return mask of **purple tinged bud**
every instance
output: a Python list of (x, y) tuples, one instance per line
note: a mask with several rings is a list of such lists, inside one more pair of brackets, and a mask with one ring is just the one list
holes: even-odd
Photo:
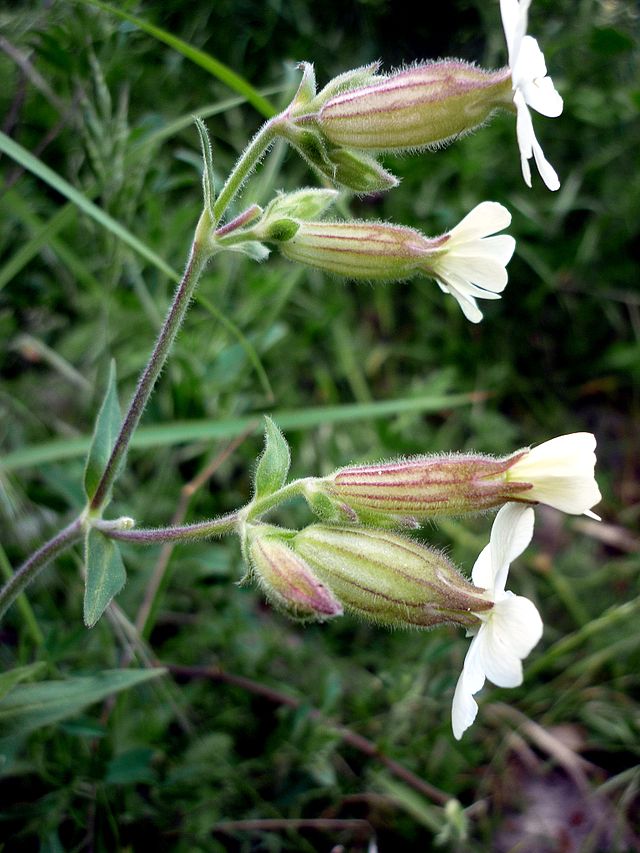
[(526, 500), (531, 485), (524, 482), (510, 481), (507, 472), (526, 454), (526, 450), (501, 459), (475, 454), (457, 454), (420, 456), (372, 465), (347, 466), (324, 478), (311, 481), (307, 489), (307, 498), (311, 507), (325, 507), (324, 519), (329, 517), (328, 507), (348, 507), (361, 522), (405, 527), (407, 519), (418, 520), (482, 512), (510, 501)]
[(316, 125), (330, 143), (360, 150), (405, 150), (439, 145), (473, 130), (486, 121), (497, 108), (512, 108), (511, 78), (509, 69), (487, 71), (459, 60), (444, 60), (417, 65), (380, 78), (371, 84), (348, 90), (326, 100), (315, 118)]
[(274, 528), (261, 528), (256, 526), (248, 529), (244, 545), (244, 552), (250, 563), (254, 575), (269, 601), (277, 609), (296, 619), (304, 621), (323, 621), (332, 617), (342, 615), (343, 609), (330, 590), (314, 573), (304, 559), (292, 551), (281, 537), (274, 533)]
[(482, 591), (464, 579), (451, 562), (443, 553), (392, 532), (367, 528), (313, 525), (297, 533), (290, 543), (295, 552), (310, 565), (317, 576), (329, 585), (346, 610), (374, 622), (394, 627), (428, 628), (445, 623), (456, 623), (468, 628), (480, 625), (476, 614), (490, 609), (494, 604)]

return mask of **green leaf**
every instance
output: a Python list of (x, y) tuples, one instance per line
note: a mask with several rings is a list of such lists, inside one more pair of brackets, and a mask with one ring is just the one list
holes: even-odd
[(282, 433), (270, 417), (265, 416), (265, 445), (256, 469), (254, 481), (254, 498), (260, 498), (269, 495), (278, 490), (285, 484), (290, 464), (290, 452), (289, 447)]
[(392, 173), (385, 169), (373, 158), (363, 153), (345, 149), (336, 149), (330, 151), (328, 156), (334, 168), (333, 174), (331, 178), (335, 183), (343, 185), (357, 193), (365, 194), (376, 192), (382, 192), (398, 186), (399, 181)]
[(121, 413), (117, 396), (115, 362), (111, 361), (109, 375), (105, 395), (95, 423), (94, 432), (86, 462), (84, 478), (84, 486), (87, 497), (91, 500), (94, 496), (112, 451), (122, 420)]
[(0, 702), (0, 728), (3, 733), (25, 733), (76, 715), (86, 706), (105, 699), (109, 696), (164, 674), (165, 670), (161, 668), (140, 670), (108, 670), (92, 676), (70, 678), (65, 680), (40, 682), (36, 684), (19, 685)]
[(0, 674), (0, 700), (12, 690), (15, 686), (21, 682), (29, 679), (38, 674), (45, 666), (44, 662), (36, 662), (36, 663), (15, 668), (7, 672)]
[(210, 138), (204, 121), (199, 116), (194, 116), (194, 122), (199, 134), (202, 152), (203, 162), (203, 172), (202, 181), (203, 185), (204, 207), (213, 220), (213, 206), (215, 199), (215, 189), (213, 159), (212, 148)]
[(109, 539), (95, 529), (90, 529), (87, 534), (85, 548), (85, 565), (86, 575), (84, 605), (84, 621), (87, 627), (93, 627), (97, 622), (113, 598), (122, 588), (126, 581), (126, 572), (118, 546), (113, 540)]

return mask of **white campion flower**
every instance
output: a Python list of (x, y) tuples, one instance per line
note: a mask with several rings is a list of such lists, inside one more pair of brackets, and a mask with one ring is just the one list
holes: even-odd
[(533, 157), (545, 184), (551, 190), (557, 190), (560, 184), (557, 174), (545, 157), (535, 135), (529, 107), (548, 117), (558, 117), (563, 111), (563, 101), (547, 72), (544, 56), (534, 37), (526, 35), (528, 11), (531, 0), (500, 0), (502, 22), (508, 49), (509, 64), (512, 80), (513, 100), (517, 113), (516, 124), (517, 138), (520, 151), (522, 172), (526, 184), (531, 188), (531, 174), (529, 160)]
[(498, 687), (518, 687), (523, 681), (522, 661), (531, 651), (541, 638), (543, 629), (542, 620), (535, 605), (528, 599), (505, 590), (510, 563), (522, 553), (533, 536), (534, 510), (518, 503), (508, 503), (500, 510), (495, 519), (489, 543), (479, 555), (472, 572), (473, 585), (486, 589), (484, 595), (494, 602), (492, 609), (474, 614), (481, 622), (470, 645), (455, 691), (452, 707), (452, 727), (455, 738), (460, 739), (465, 730), (474, 722), (478, 709), (474, 696), (483, 686), (487, 678)]
[(521, 494), (524, 499), (543, 503), (570, 514), (584, 514), (595, 519), (600, 520), (590, 509), (601, 501), (601, 495), (594, 476), (596, 439), (592, 433), (574, 433), (557, 437), (529, 450), (507, 471), (507, 481), (531, 483), (532, 488)]
[(476, 298), (499, 299), (508, 281), (506, 266), (515, 250), (515, 239), (508, 235), (495, 235), (511, 223), (511, 214), (500, 203), (487, 201), (476, 205), (452, 231), (431, 239), (415, 229), (384, 222), (351, 220), (334, 222), (288, 220), (293, 227), (283, 238), (273, 231), (255, 231), (257, 239), (277, 242), (282, 253), (291, 260), (312, 266), (356, 280), (375, 281), (395, 281), (422, 273), (435, 279), (441, 290), (454, 296), (466, 317), (472, 322), (479, 323), (483, 316), (476, 303)]
[(428, 271), (436, 280), (441, 290), (454, 296), (466, 317), (473, 323), (479, 323), (483, 316), (477, 305), (476, 298), (499, 299), (508, 281), (506, 266), (512, 257), (516, 244), (514, 238), (508, 235), (495, 235), (511, 223), (511, 213), (499, 203), (486, 201), (476, 206), (447, 235), (441, 251), (428, 265)]

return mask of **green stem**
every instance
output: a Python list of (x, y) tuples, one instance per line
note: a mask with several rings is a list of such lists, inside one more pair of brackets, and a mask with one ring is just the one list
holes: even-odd
[(107, 500), (108, 494), (117, 476), (120, 465), (124, 458), (129, 444), (182, 323), (202, 271), (210, 255), (207, 238), (210, 227), (210, 215), (205, 211), (199, 221), (186, 268), (181, 281), (178, 286), (152, 353), (142, 373), (117, 437), (111, 454), (91, 502), (90, 509), (97, 512), (102, 509)]
[(119, 529), (115, 528), (108, 522), (96, 521), (94, 526), (108, 538), (141, 544), (154, 544), (167, 542), (188, 541), (211, 538), (234, 532), (239, 519), (239, 512), (233, 512), (219, 518), (191, 524), (162, 528)]
[(0, 591), (0, 619), (20, 593), (32, 582), (39, 573), (57, 554), (66, 549), (75, 542), (81, 539), (83, 531), (83, 519), (80, 516), (31, 555), (16, 571)]
[(307, 484), (317, 478), (308, 477), (293, 481), (275, 492), (262, 498), (255, 500), (246, 506), (241, 512), (246, 521), (250, 521), (265, 514), (267, 512), (281, 503), (302, 494)]
[(278, 116), (266, 122), (254, 137), (241, 155), (221, 190), (213, 207), (213, 227), (217, 226), (231, 202), (241, 187), (278, 135), (278, 127), (282, 120), (282, 116)]

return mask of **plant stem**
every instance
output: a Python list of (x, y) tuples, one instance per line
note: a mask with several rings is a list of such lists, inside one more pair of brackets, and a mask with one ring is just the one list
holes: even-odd
[(47, 564), (52, 558), (75, 542), (81, 539), (83, 531), (83, 519), (79, 517), (43, 545), (26, 560), (16, 571), (0, 592), (0, 619), (16, 598)]
[(139, 529), (116, 529), (110, 526), (108, 522), (95, 521), (94, 526), (108, 538), (142, 544), (151, 544), (180, 541), (189, 541), (220, 536), (233, 532), (239, 519), (239, 513), (236, 511), (212, 520), (191, 524), (163, 528)]
[(317, 478), (310, 477), (297, 479), (291, 482), (275, 492), (262, 498), (255, 500), (247, 506), (243, 512), (247, 521), (251, 520), (266, 513), (271, 509), (284, 502), (303, 493), (305, 485)]
[(119, 467), (124, 458), (129, 444), (182, 323), (199, 278), (209, 256), (209, 251), (205, 238), (206, 233), (209, 229), (209, 215), (205, 210), (199, 221), (186, 268), (181, 281), (178, 286), (152, 353), (141, 375), (108, 461), (90, 505), (91, 511), (100, 511), (106, 502), (108, 494), (117, 476)]
[(241, 155), (221, 190), (213, 206), (213, 227), (217, 226), (232, 200), (250, 174), (276, 138), (277, 134), (277, 129), (282, 117), (278, 116), (266, 122), (253, 138)]

